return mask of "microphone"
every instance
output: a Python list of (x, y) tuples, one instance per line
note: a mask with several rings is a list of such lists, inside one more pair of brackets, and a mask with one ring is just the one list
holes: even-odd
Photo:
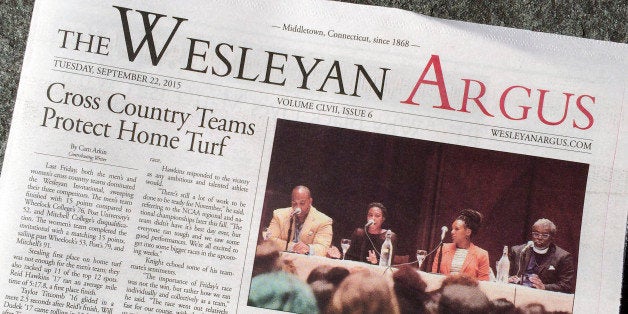
[[(518, 267), (517, 271), (516, 276), (520, 276), (521, 269), (523, 260), (523, 258), (525, 251), (534, 245), (534, 242), (530, 240), (527, 243), (522, 249), (519, 255)], [(524, 283), (523, 282), (522, 278), (520, 278), (518, 283), (520, 284)]]
[[(295, 216), (301, 213), (301, 209), (302, 208), (298, 207), (294, 209), (293, 210), (290, 214), (290, 222), (288, 230), (288, 239), (286, 242), (285, 251), (288, 251), (288, 244), (290, 241), (289, 239), (295, 236), (291, 234), (292, 233), (293, 227), (296, 222), (294, 218)], [(297, 242), (295, 237), (295, 241), (293, 242)]]
[(300, 207), (296, 207), (298, 208), (294, 209), (290, 216), (299, 215), (301, 213), (301, 209)]
[(441, 242), (443, 241), (447, 231), (449, 230), (447, 226), (443, 226), (442, 228), (441, 226), (441, 238), (440, 236)]
[(366, 229), (370, 226), (374, 224), (374, 220), (373, 219), (369, 219), (367, 223), (365, 224), (364, 229)]
[(441, 232), (440, 243), (437, 245), (441, 248), (440, 249), (438, 256), (437, 273), (441, 273), (441, 266), (443, 251), (443, 242), (447, 231), (449, 230), (447, 226), (442, 226), (441, 228)]

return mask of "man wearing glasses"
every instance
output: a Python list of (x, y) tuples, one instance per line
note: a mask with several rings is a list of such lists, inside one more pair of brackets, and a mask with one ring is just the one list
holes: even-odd
[(509, 255), (511, 262), (509, 283), (517, 283), (539, 289), (569, 293), (574, 293), (575, 285), (575, 271), (571, 254), (553, 243), (553, 240), (556, 233), (556, 227), (554, 223), (547, 219), (543, 218), (536, 221), (533, 225), (531, 229), (532, 244), (524, 244), (513, 247)]

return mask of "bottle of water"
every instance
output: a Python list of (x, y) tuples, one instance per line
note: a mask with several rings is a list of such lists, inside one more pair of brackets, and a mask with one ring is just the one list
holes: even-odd
[(497, 269), (496, 281), (498, 282), (502, 282), (507, 283), (508, 281), (510, 266), (510, 262), (508, 256), (508, 246), (504, 246), (503, 252), (502, 256), (497, 263), (496, 267)]
[(392, 262), (393, 248), (391, 239), (392, 235), (392, 231), (391, 230), (387, 230), (386, 234), (386, 238), (381, 248), (380, 253), (379, 265), (387, 267), (391, 266)]

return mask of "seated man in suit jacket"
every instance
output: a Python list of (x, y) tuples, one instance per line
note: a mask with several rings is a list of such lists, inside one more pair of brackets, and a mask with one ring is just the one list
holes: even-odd
[(509, 282), (520, 283), (534, 288), (555, 291), (570, 293), (574, 293), (575, 287), (575, 270), (571, 254), (553, 243), (553, 239), (556, 232), (556, 226), (552, 221), (543, 218), (536, 221), (532, 227), (532, 241), (533, 245), (526, 245), (524, 244), (512, 247), (510, 254), (511, 265)]
[(308, 254), (324, 256), (331, 243), (333, 234), (332, 227), (332, 219), (315, 208), (311, 205), (313, 201), (310, 191), (306, 186), (298, 186), (293, 189), (291, 199), (292, 207), (276, 209), (273, 213), (273, 217), (268, 228), (269, 238), (279, 250), (286, 250), (302, 254)]

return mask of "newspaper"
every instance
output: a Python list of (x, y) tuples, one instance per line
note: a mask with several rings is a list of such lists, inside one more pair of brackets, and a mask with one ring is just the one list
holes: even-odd
[(364, 225), (366, 204), (382, 200), (393, 213), (387, 223), (399, 238), (399, 253), (414, 261), (414, 250), (432, 248), (444, 225), (449, 227), (459, 209), (471, 207), (485, 214), (484, 228), (473, 243), (488, 250), (493, 269), (504, 247), (528, 242), (530, 224), (539, 217), (551, 218), (559, 227), (556, 243), (574, 255), (577, 265), (573, 313), (611, 313), (619, 309), (626, 211), (626, 45), (436, 19), (396, 10), (327, 2), (247, 1), (174, 3), (99, 1), (38, 1), (34, 12), (0, 185), (2, 213), (0, 277), (4, 313), (133, 313), (248, 312), (260, 310), (247, 305), (255, 249), (276, 208), (290, 207), (291, 188), (303, 184), (311, 189), (314, 207), (333, 219), (333, 245), (338, 246), (354, 227)]

